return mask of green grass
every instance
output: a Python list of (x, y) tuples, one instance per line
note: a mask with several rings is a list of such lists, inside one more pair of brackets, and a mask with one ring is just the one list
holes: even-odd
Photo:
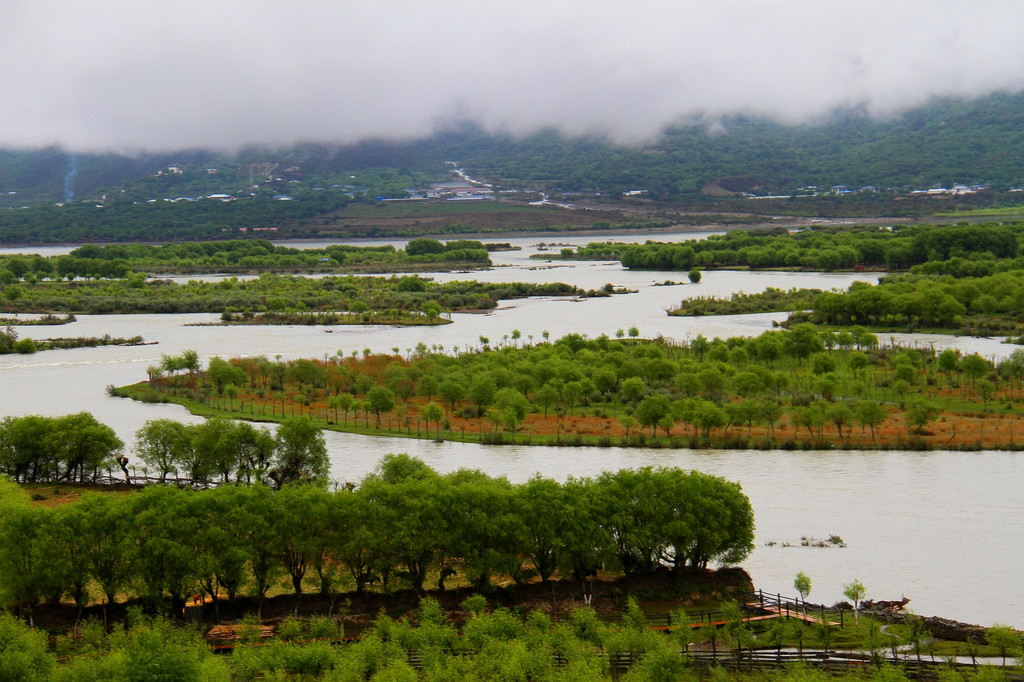
[(981, 216), (1024, 216), (1024, 206), (1009, 206), (1007, 207), (994, 207), (939, 213), (934, 214), (934, 217), (958, 217)]
[(422, 216), (427, 217), (474, 214), (533, 213), (543, 213), (545, 209), (504, 203), (493, 201), (480, 201), (478, 202), (388, 202), (372, 205), (360, 203), (350, 205), (334, 214), (337, 217), (366, 217), (370, 218), (389, 217), (409, 217)]

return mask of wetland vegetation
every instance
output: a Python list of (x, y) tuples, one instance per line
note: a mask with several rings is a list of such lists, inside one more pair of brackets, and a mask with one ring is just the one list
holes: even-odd
[(707, 339), (700, 336), (686, 343), (639, 339), (637, 329), (591, 339), (574, 333), (557, 340), (526, 338), (517, 330), (496, 340), (482, 337), (476, 347), (395, 349), (391, 353), (342, 353), (323, 359), (211, 358), (205, 371), (171, 357), (148, 370), (149, 380), (111, 392), (144, 401), (172, 401), (202, 415), (273, 421), (302, 414), (327, 428), (362, 433), (500, 443), (569, 445), (764, 448), (849, 448), (972, 449), (1020, 447), (1024, 427), (1024, 351), (1017, 351), (997, 364), (976, 354), (882, 345), (865, 327), (836, 333), (805, 322), (789, 330), (772, 330), (753, 338)]

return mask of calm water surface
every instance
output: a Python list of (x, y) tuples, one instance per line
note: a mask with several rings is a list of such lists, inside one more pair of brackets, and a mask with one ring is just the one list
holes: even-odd
[[(495, 447), (326, 433), (335, 479), (360, 480), (386, 452), (410, 452), (442, 472), (470, 466), (520, 482), (537, 472), (562, 480), (569, 476), (593, 476), (604, 470), (649, 465), (694, 468), (740, 482), (752, 501), (757, 519), (757, 548), (744, 565), (761, 589), (793, 595), (792, 578), (801, 570), (813, 578), (812, 600), (831, 603), (841, 598), (842, 584), (860, 578), (872, 598), (895, 599), (907, 595), (915, 612), (986, 624), (998, 622), (1024, 627), (1024, 574), (1019, 551), (1024, 545), (1024, 458), (1015, 453), (705, 451), (603, 448)], [(595, 239), (591, 237), (497, 239), (523, 246), (523, 250), (492, 254), (497, 267), (483, 272), (432, 275), (440, 280), (473, 278), (482, 281), (563, 281), (590, 289), (609, 283), (638, 290), (636, 294), (578, 301), (556, 298), (501, 302), (499, 309), (487, 315), (455, 315), (453, 325), (432, 328), (356, 327), (196, 327), (189, 323), (216, 321), (217, 315), (80, 316), (77, 324), (61, 327), (19, 327), (22, 336), (143, 336), (159, 345), (55, 351), (28, 356), (0, 356), (0, 415), (64, 414), (86, 410), (113, 427), (130, 448), (134, 432), (150, 419), (169, 417), (191, 422), (199, 421), (177, 406), (143, 404), (106, 397), (104, 386), (138, 382), (161, 356), (195, 348), (204, 360), (214, 356), (322, 357), (367, 348), (377, 351), (412, 349), (417, 343), (476, 348), (484, 335), (495, 345), (517, 328), (526, 342), (548, 331), (553, 339), (572, 331), (595, 336), (636, 325), (644, 337), (660, 335), (676, 339), (758, 334), (785, 316), (773, 314), (706, 318), (669, 318), (664, 311), (684, 298), (797, 287), (844, 288), (857, 279), (874, 282), (875, 274), (754, 273), (706, 272), (700, 285), (653, 286), (667, 279), (685, 279), (685, 273), (629, 272), (614, 263), (549, 263), (529, 259), (539, 241), (578, 245)], [(1014, 348), (991, 340), (925, 335), (893, 335), (892, 340), (940, 348), (952, 346), (994, 358), (1005, 356)], [(801, 548), (801, 536), (827, 538), (831, 533), (844, 538), (847, 548)], [(64, 246), (19, 251), (63, 253)], [(645, 236), (612, 237), (619, 241), (644, 241)], [(672, 235), (656, 235), (655, 240), (674, 240)]]

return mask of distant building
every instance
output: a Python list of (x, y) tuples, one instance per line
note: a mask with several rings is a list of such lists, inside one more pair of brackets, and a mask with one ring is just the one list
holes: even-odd
[(424, 194), (428, 198), (451, 198), (478, 199), (489, 198), (493, 194), (493, 190), (464, 182), (443, 182), (431, 184)]

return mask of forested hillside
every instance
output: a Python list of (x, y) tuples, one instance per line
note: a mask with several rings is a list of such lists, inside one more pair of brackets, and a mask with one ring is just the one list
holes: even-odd
[[(277, 177), (297, 185), (353, 185), (377, 194), (446, 178), (446, 161), (457, 161), (470, 175), (503, 185), (525, 185), (574, 190), (599, 190), (613, 198), (628, 190), (647, 189), (655, 200), (673, 200), (696, 194), (712, 181), (731, 191), (761, 190), (786, 193), (808, 185), (895, 188), (991, 182), (997, 190), (1024, 183), (1018, 161), (1024, 151), (1024, 94), (998, 94), (969, 101), (943, 99), (887, 119), (874, 118), (859, 109), (842, 110), (821, 122), (793, 126), (742, 116), (693, 121), (667, 129), (657, 140), (634, 146), (618, 145), (599, 137), (567, 137), (549, 129), (523, 138), (487, 132), (470, 123), (454, 125), (428, 138), (398, 142), (372, 140), (350, 145), (304, 144), (285, 149), (251, 147), (229, 154), (198, 150), (131, 156), (108, 154), (70, 154), (57, 149), (0, 151), (0, 189), (8, 206), (125, 192), (141, 201), (166, 191), (236, 193), (247, 189), (251, 172), (260, 180)], [(182, 166), (183, 174), (155, 174), (171, 165)]]

